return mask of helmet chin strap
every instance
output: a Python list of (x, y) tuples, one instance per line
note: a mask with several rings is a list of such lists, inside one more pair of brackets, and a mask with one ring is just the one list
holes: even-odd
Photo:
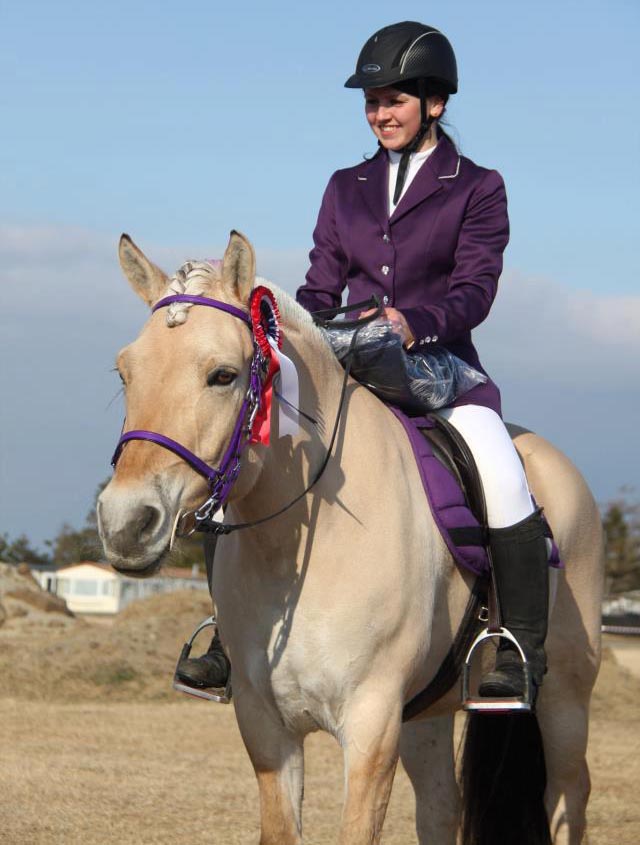
[(421, 125), (416, 135), (409, 144), (402, 149), (402, 155), (399, 164), (394, 192), (393, 200), (394, 206), (398, 203), (403, 190), (411, 154), (417, 150), (429, 131), (434, 119), (433, 117), (427, 115), (427, 109), (426, 84), (424, 79), (419, 79), (418, 81), (421, 115)]

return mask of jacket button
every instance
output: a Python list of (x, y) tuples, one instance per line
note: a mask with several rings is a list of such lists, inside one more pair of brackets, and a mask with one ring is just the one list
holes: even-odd
[(384, 233), (382, 238), (385, 243), (389, 243), (391, 239), (390, 238), (386, 233)]
[(389, 272), (390, 271), (390, 267), (387, 265), (382, 265), (381, 270), (384, 276), (385, 275), (386, 276)]
[(436, 335), (435, 334), (432, 338), (432, 342), (435, 343), (438, 341), (438, 336)]
[(388, 295), (384, 295), (382, 301), (384, 305), (387, 305), (389, 303), (389, 299)]

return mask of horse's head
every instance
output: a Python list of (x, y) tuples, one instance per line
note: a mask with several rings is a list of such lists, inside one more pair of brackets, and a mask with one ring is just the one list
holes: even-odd
[[(119, 353), (116, 363), (126, 391), (126, 431), (141, 430), (159, 433), (179, 443), (211, 465), (217, 466), (225, 450), (247, 393), (250, 365), (254, 350), (252, 335), (245, 321), (215, 308), (197, 307), (181, 302), (154, 311), (137, 339)], [(154, 442), (131, 440), (121, 451), (112, 480), (99, 498), (98, 511), (100, 532), (107, 558), (118, 570), (133, 574), (150, 574), (168, 550), (178, 509), (196, 508), (208, 497), (207, 482), (181, 458)], [(135, 292), (152, 307), (161, 297), (174, 294), (208, 297), (245, 310), (255, 279), (255, 254), (249, 242), (239, 233), (232, 232), (222, 263), (188, 262), (170, 279), (124, 234), (120, 243), (120, 263)], [(251, 483), (252, 472), (243, 470), (242, 484)]]

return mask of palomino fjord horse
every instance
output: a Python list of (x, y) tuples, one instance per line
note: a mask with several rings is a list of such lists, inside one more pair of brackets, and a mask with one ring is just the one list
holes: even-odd
[[(397, 761), (400, 756), (416, 792), (418, 842), (456, 845), (462, 814), (491, 815), (477, 796), (459, 795), (453, 756), (453, 714), (459, 705), (459, 690), (455, 688), (418, 719), (402, 724), (403, 704), (428, 684), (447, 652), (468, 600), (471, 579), (456, 568), (431, 516), (405, 431), (391, 412), (366, 389), (352, 382), (348, 389), (333, 456), (313, 490), (277, 519), (219, 538), (212, 582), (221, 636), (232, 662), (234, 699), (239, 726), (258, 779), (262, 845), (293, 845), (302, 841), (303, 741), (307, 733), (321, 729), (333, 734), (344, 750), (345, 798), (339, 838), (341, 845), (370, 845), (379, 841)], [(245, 311), (255, 279), (254, 251), (242, 236), (233, 232), (221, 266), (188, 263), (171, 281), (124, 235), (119, 258), (132, 287), (150, 305), (172, 293), (207, 297), (232, 307), (226, 310), (181, 302), (154, 311), (138, 338), (120, 353), (117, 364), (126, 388), (126, 428), (156, 432), (177, 441), (215, 468), (226, 452), (246, 395), (255, 343), (238, 309)], [(509, 794), (500, 766), (482, 774), (490, 793), (508, 795), (513, 807), (512, 833), (499, 841), (483, 830), (482, 819), (471, 819), (465, 841), (495, 845), (551, 842), (575, 845), (583, 841), (589, 784), (586, 754), (589, 699), (598, 669), (602, 548), (599, 514), (583, 479), (566, 458), (542, 438), (528, 432), (516, 438), (534, 495), (545, 508), (567, 569), (559, 575), (547, 646), (550, 667), (537, 704), (547, 770), (543, 831), (529, 823), (526, 797)], [(303, 491), (323, 461), (338, 407), (343, 373), (323, 335), (306, 312), (282, 291), (276, 291), (284, 335), (284, 353), (295, 362), (300, 378), (301, 427), (296, 435), (279, 436), (274, 416), (270, 446), (248, 445), (226, 511), (227, 523), (251, 522), (274, 512)], [(99, 499), (100, 530), (108, 560), (123, 574), (149, 576), (166, 555), (179, 510), (198, 508), (207, 497), (207, 485), (188, 463), (156, 442), (130, 440), (122, 451), (113, 478)], [(473, 715), (481, 729), (525, 717)], [(471, 763), (491, 765), (471, 750)], [(524, 772), (531, 765), (525, 753), (518, 762)]]

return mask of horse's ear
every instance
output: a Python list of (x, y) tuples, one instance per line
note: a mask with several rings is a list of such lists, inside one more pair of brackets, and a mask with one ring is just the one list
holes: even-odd
[(135, 292), (151, 307), (162, 295), (168, 286), (168, 278), (165, 273), (148, 259), (127, 234), (122, 234), (119, 244), (119, 261), (124, 273)]
[(231, 287), (240, 302), (247, 304), (255, 281), (256, 263), (254, 250), (247, 238), (235, 230), (231, 230), (230, 239), (223, 258), (222, 277), (224, 282)]

